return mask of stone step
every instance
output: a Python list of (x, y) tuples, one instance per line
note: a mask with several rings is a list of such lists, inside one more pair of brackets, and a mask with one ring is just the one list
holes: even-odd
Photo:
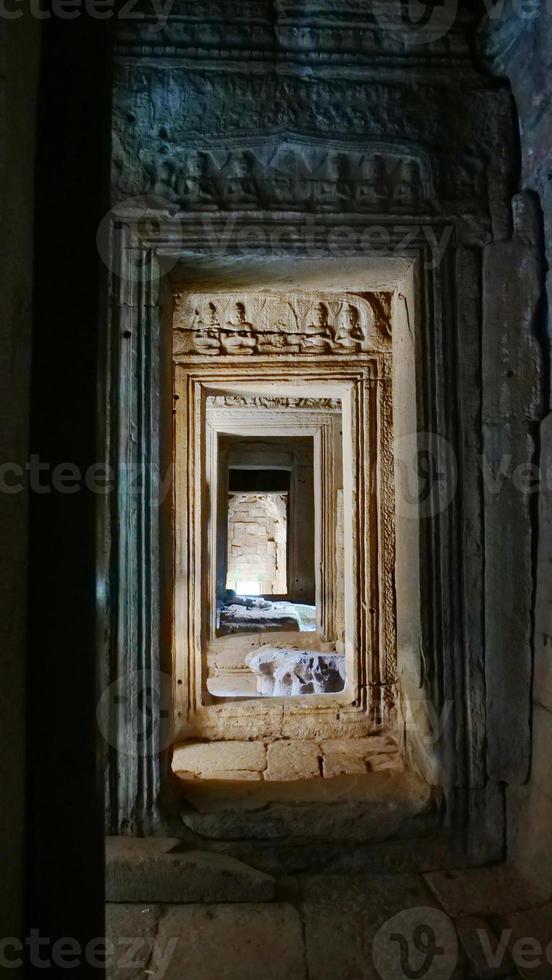
[(106, 899), (110, 902), (208, 903), (217, 902), (267, 902), (275, 899), (275, 881), (271, 876), (248, 865), (232, 856), (190, 848), (177, 838), (141, 838), (107, 837), (106, 842)]
[(276, 841), (295, 844), (319, 842), (352, 843), (376, 842), (399, 836), (413, 837), (435, 829), (436, 811), (434, 798), (430, 787), (411, 773), (382, 773), (342, 776), (320, 780), (302, 780), (283, 782), (226, 783), (205, 781), (188, 784), (185, 804), (181, 812), (182, 821), (188, 829), (201, 838), (216, 841)]
[(218, 841), (193, 836), (197, 847), (203, 847), (235, 858), (280, 880), (285, 876), (304, 873), (331, 874), (371, 873), (392, 875), (407, 873), (417, 873), (465, 867), (471, 863), (465, 852), (451, 845), (449, 835), (440, 828), (439, 820), (435, 815), (432, 824), (425, 823), (425, 834), (410, 837), (394, 838), (377, 842), (360, 842), (313, 841), (297, 844), (287, 841), (248, 840)]

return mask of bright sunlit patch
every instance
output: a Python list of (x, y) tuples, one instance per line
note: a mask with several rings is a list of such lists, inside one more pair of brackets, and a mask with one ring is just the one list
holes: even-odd
[(256, 581), (238, 581), (236, 584), (236, 591), (239, 596), (257, 596), (261, 594), (260, 583)]

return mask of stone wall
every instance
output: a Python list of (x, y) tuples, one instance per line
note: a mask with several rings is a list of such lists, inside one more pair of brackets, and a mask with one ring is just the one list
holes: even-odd
[[(29, 387), (30, 374), (35, 116), (39, 43), (39, 22), (28, 15), (0, 25), (0, 153), (2, 177), (0, 196), (3, 246), (0, 267), (0, 348), (2, 355), (0, 370), (0, 458), (3, 464), (24, 467), (28, 457)], [(8, 468), (0, 497), (0, 644), (0, 705), (1, 785), (3, 802), (0, 820), (0, 837), (7, 845), (2, 850), (2, 883), (0, 909), (3, 936), (21, 935), (23, 868), (25, 704), (25, 637), (27, 530), (27, 502), (25, 492), (5, 491), (13, 482), (14, 470)]]
[(285, 595), (287, 591), (286, 558), (287, 494), (274, 494), (269, 495), (243, 494), (231, 494), (229, 499), (228, 556), (227, 588), (236, 588), (236, 582), (258, 582), (260, 595)]
[[(510, 853), (532, 877), (552, 882), (552, 860), (548, 840), (552, 818), (552, 771), (549, 762), (552, 745), (552, 619), (551, 615), (552, 579), (552, 415), (547, 416), (538, 431), (533, 428), (533, 437), (540, 441), (540, 496), (538, 514), (538, 544), (536, 579), (528, 577), (527, 584), (535, 601), (532, 748), (531, 774), (528, 784), (510, 792)], [(533, 195), (542, 221), (539, 246), (543, 241), (547, 266), (552, 262), (552, 182), (550, 178), (552, 83), (552, 12), (544, 0), (540, 0), (520, 15), (521, 8), (507, 4), (502, 17), (483, 26), (484, 49), (496, 74), (508, 76), (518, 110), (521, 159), (520, 186)], [(552, 282), (548, 272), (547, 283), (548, 302), (541, 300), (537, 328), (540, 339), (549, 356), (552, 327), (549, 317), (552, 295)], [(531, 514), (534, 522), (537, 517), (533, 494)]]

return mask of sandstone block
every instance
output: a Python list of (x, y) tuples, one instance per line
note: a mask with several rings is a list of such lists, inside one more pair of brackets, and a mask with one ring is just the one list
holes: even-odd
[(325, 757), (334, 754), (346, 754), (350, 756), (355, 756), (366, 760), (372, 753), (389, 752), (397, 745), (392, 735), (380, 734), (362, 738), (325, 739), (320, 743)]
[(360, 756), (350, 755), (346, 753), (334, 753), (323, 758), (323, 774), (325, 778), (329, 778), (342, 775), (359, 773), (366, 773), (367, 769), (366, 761)]
[(268, 780), (293, 780), (320, 776), (319, 760), (321, 753), (317, 744), (313, 742), (289, 741), (278, 741), (269, 745), (267, 751), (267, 766), (263, 777)]
[(226, 770), (241, 771), (262, 771), (266, 764), (266, 751), (263, 742), (254, 741), (215, 741), (211, 742), (189, 742), (176, 747), (173, 756), (173, 772), (185, 771), (203, 775), (208, 777), (210, 773)]

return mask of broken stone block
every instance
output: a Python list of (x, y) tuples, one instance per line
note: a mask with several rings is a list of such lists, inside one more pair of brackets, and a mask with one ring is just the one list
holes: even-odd
[(321, 755), (318, 745), (312, 742), (290, 741), (278, 741), (269, 745), (267, 751), (267, 767), (264, 773), (265, 780), (277, 780), (286, 781), (320, 776), (319, 759)]
[(345, 687), (345, 656), (334, 652), (324, 653), (302, 650), (294, 650), (271, 647), (263, 647), (247, 656), (247, 662), (257, 678), (257, 691), (267, 696), (284, 696), (314, 694), (338, 693)]
[(264, 599), (249, 605), (237, 602), (233, 598), (231, 603), (223, 607), (220, 612), (220, 622), (219, 631), (220, 635), (226, 635), (238, 632), (248, 632), (261, 630), (299, 632), (301, 624), (299, 616), (291, 603), (285, 602), (269, 602)]
[(120, 903), (127, 902), (195, 903), (210, 902), (258, 902), (273, 901), (275, 893), (275, 883), (271, 877), (229, 856), (196, 850), (178, 850), (182, 843), (174, 839), (153, 839), (112, 837), (106, 840), (106, 891), (107, 901)]

